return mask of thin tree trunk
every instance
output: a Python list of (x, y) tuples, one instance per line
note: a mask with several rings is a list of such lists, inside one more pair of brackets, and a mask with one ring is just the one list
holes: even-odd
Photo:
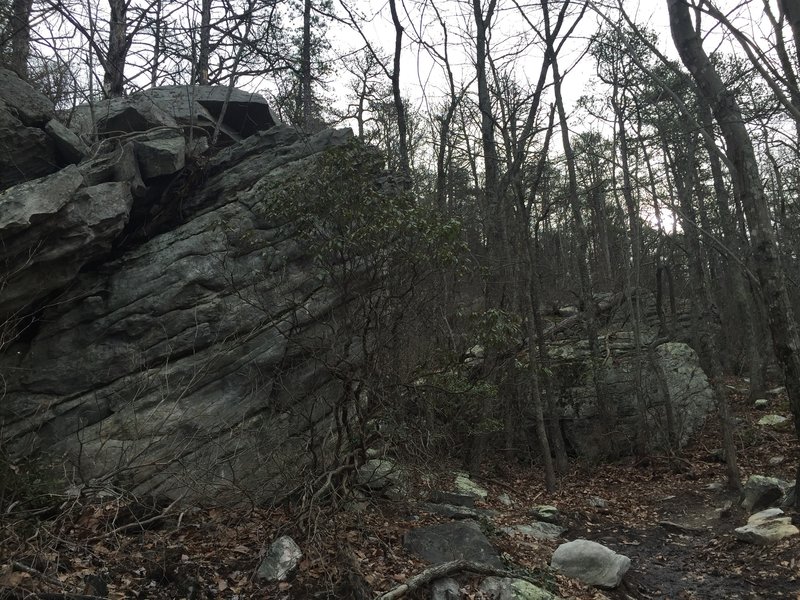
[(12, 0), (10, 24), (11, 32), (11, 54), (9, 66), (22, 80), (27, 80), (28, 76), (28, 61), (30, 50), (30, 37), (31, 33), (30, 22), (33, 0)]
[(404, 186), (411, 188), (411, 173), (408, 147), (407, 120), (400, 87), (401, 63), (403, 28), (398, 15), (396, 4), (396, 0), (389, 0), (390, 11), (395, 32), (395, 42), (391, 83), (398, 128), (398, 141), (400, 170), (404, 178)]
[(109, 0), (110, 15), (109, 20), (109, 33), (108, 52), (104, 62), (104, 87), (108, 97), (121, 97), (124, 93), (124, 72), (127, 56), (128, 44), (126, 39), (127, 31), (127, 0)]
[(306, 134), (312, 133), (312, 80), (311, 57), (311, 22), (312, 0), (304, 0), (302, 45), (301, 50), (301, 106), (302, 126)]
[(158, 79), (161, 56), (163, 20), (162, 19), (162, 0), (156, 0), (154, 7), (155, 16), (153, 34), (153, 55), (150, 67), (150, 87), (156, 87), (158, 83)]
[(210, 28), (211, 18), (211, 0), (202, 0), (201, 5), (201, 13), (200, 36), (198, 62), (196, 70), (196, 83), (203, 85), (208, 85), (209, 81), (210, 40), (211, 26)]

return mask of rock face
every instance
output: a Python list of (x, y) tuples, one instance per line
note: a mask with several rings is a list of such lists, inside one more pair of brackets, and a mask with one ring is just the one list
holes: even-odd
[(580, 580), (588, 584), (604, 588), (616, 588), (621, 582), (623, 577), (628, 570), (631, 562), (628, 557), (621, 555), (602, 545), (588, 540), (579, 539), (561, 545), (557, 548), (552, 557), (551, 566), (566, 575)]
[[(91, 159), (5, 190), (0, 197), (0, 252), (7, 268), (0, 308), (0, 370), (5, 390), (0, 409), (0, 433), (5, 450), (22, 455), (45, 449), (60, 461), (64, 454), (83, 479), (119, 473), (118, 479), (139, 493), (214, 497), (246, 488), (257, 498), (274, 497), (293, 487), (292, 478), (302, 467), (308, 445), (322, 438), (342, 389), (341, 378), (334, 377), (330, 366), (359, 364), (359, 347), (342, 328), (352, 299), (366, 289), (355, 274), (349, 289), (329, 284), (331, 273), (318, 265), (307, 243), (293, 235), (298, 225), (274, 212), (287, 188), (312, 195), (320, 182), (307, 179), (323, 158), (339, 152), (360, 166), (352, 176), (379, 183), (384, 176), (378, 159), (353, 142), (350, 130), (327, 130), (307, 139), (287, 126), (274, 126), (262, 98), (250, 109), (241, 94), (233, 94), (234, 108), (224, 122), (233, 137), (250, 136), (214, 155), (189, 163), (190, 145), (170, 130), (149, 131), (124, 143), (102, 143)], [(155, 121), (135, 121), (147, 103), (139, 96), (107, 103), (107, 130), (125, 127), (135, 131), (180, 120), (194, 109), (166, 111), (163, 103), (150, 104)], [(43, 126), (49, 119), (48, 106), (20, 93), (19, 108), (7, 111)], [(211, 114), (225, 94), (200, 91), (197, 102)], [(7, 110), (9, 89), (1, 84), (0, 95)], [(165, 97), (180, 98), (173, 89)]]
[(0, 193), (0, 260), (9, 273), (0, 303), (0, 323), (21, 315), (20, 312), (73, 281), (86, 264), (108, 254), (113, 242), (127, 223), (133, 200), (130, 187), (126, 182), (110, 181), (94, 184), (73, 164), (51, 175), (20, 184)]

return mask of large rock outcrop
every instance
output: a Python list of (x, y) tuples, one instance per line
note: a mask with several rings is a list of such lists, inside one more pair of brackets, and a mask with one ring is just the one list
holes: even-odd
[[(287, 189), (311, 194), (326, 183), (309, 179), (317, 164), (337, 148), (358, 159), (354, 176), (380, 181), (380, 162), (354, 142), (350, 130), (326, 130), (308, 139), (287, 126), (275, 125), (262, 99), (254, 112), (234, 102), (224, 126), (243, 140), (210, 157), (196, 157), (188, 140), (172, 131), (141, 131), (136, 108), (143, 101), (138, 96), (117, 113), (133, 120), (128, 128), (141, 133), (97, 146), (93, 159), (11, 187), (0, 196), (0, 238), (5, 265), (0, 312), (0, 370), (4, 384), (0, 428), (4, 450), (19, 455), (42, 451), (59, 458), (66, 456), (81, 479), (112, 475), (138, 492), (218, 498), (222, 490), (247, 490), (252, 499), (284, 493), (302, 467), (309, 445), (325, 436), (326, 424), (341, 394), (341, 363), (358, 364), (360, 344), (351, 344), (339, 324), (351, 298), (361, 292), (357, 281), (330, 286), (330, 271), (319, 268), (307, 244), (292, 234), (296, 224), (269, 211), (269, 205)], [(147, 171), (162, 158), (158, 171)], [(184, 152), (185, 167), (175, 157)], [(122, 119), (107, 127), (126, 125)]]
[[(567, 342), (550, 350), (555, 363), (555, 378), (559, 388), (563, 427), (567, 440), (579, 454), (594, 459), (610, 456), (629, 455), (635, 452), (637, 444), (643, 437), (649, 450), (683, 447), (715, 408), (714, 393), (696, 354), (689, 345), (679, 342), (667, 342), (650, 349), (635, 350), (631, 332), (612, 330), (597, 342), (603, 348), (605, 360), (599, 369), (601, 384), (597, 387), (591, 383), (587, 342)], [(641, 436), (642, 422), (647, 434)], [(644, 343), (653, 341), (651, 335)], [(602, 398), (598, 399), (598, 387)]]

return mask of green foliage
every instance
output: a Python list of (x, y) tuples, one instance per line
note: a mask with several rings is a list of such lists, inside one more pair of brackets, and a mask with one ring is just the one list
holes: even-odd
[(473, 321), (475, 334), (478, 343), (488, 349), (502, 352), (514, 349), (518, 346), (522, 335), (522, 319), (520, 315), (499, 309), (490, 309), (481, 313), (475, 313), (471, 316)]
[(446, 423), (461, 437), (475, 434), (501, 431), (504, 427), (498, 419), (481, 417), (481, 406), (485, 400), (495, 398), (498, 393), (497, 386), (486, 380), (473, 381), (465, 370), (460, 367), (443, 372), (431, 375), (420, 381), (417, 387), (420, 400), (427, 409), (432, 411), (439, 422)]
[(317, 265), (338, 278), (376, 274), (381, 281), (413, 279), (437, 267), (455, 262), (460, 254), (460, 228), (457, 221), (441, 217), (438, 213), (416, 204), (413, 196), (396, 185), (382, 173), (382, 157), (356, 140), (345, 145), (329, 150), (308, 165), (303, 177), (293, 177), (269, 194), (263, 206), (267, 218), (291, 226), (295, 238), (303, 242)]

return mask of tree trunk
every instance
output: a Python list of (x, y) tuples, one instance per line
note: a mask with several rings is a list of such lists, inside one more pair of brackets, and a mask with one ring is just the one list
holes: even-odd
[(396, 0), (389, 0), (390, 11), (395, 31), (395, 43), (392, 75), (391, 80), (394, 104), (397, 120), (399, 138), (398, 142), (400, 169), (405, 181), (404, 186), (411, 188), (411, 178), (407, 134), (407, 121), (400, 86), (400, 75), (403, 28), (400, 22), (396, 6)]
[(128, 47), (127, 37), (127, 0), (109, 0), (110, 15), (109, 20), (109, 33), (108, 52), (104, 62), (104, 87), (108, 97), (121, 97), (124, 93), (124, 72)]
[[(726, 152), (733, 167), (734, 188), (741, 201), (748, 223), (755, 267), (768, 312), (775, 354), (784, 374), (789, 401), (795, 421), (796, 434), (800, 439), (800, 338), (785, 282), (785, 277), (780, 264), (778, 247), (773, 234), (769, 210), (765, 196), (752, 143), (744, 124), (741, 112), (734, 96), (725, 86), (708, 57), (694, 28), (686, 0), (667, 0), (674, 42), (683, 62), (694, 78), (701, 93), (709, 104), (726, 142)], [(797, 479), (800, 488), (800, 465), (798, 465)], [(797, 494), (796, 506), (800, 507), (800, 494)]]
[(302, 127), (307, 134), (311, 133), (312, 129), (312, 83), (311, 60), (311, 22), (312, 0), (304, 0), (303, 27), (301, 54), (301, 103)]
[(9, 66), (22, 80), (27, 80), (28, 76), (28, 61), (30, 50), (30, 20), (33, 0), (12, 0), (12, 9), (10, 21), (11, 35), (11, 54)]
[(210, 40), (211, 26), (210, 28), (211, 16), (211, 0), (202, 0), (201, 7), (201, 18), (199, 48), (198, 63), (196, 67), (196, 83), (203, 85), (208, 85), (209, 81)]

